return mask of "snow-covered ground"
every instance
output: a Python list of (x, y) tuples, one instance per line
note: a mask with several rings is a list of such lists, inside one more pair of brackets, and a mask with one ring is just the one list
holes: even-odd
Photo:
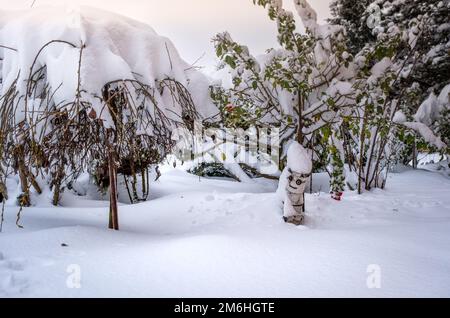
[[(107, 231), (107, 203), (76, 198), (76, 208), (33, 207), (23, 210), (21, 222), (25, 229), (15, 227), (17, 208), (7, 206), (3, 231), (0, 235), (0, 297), (224, 297), (265, 297), (342, 296), (381, 297), (450, 296), (450, 179), (436, 173), (410, 170), (390, 176), (387, 191), (376, 190), (361, 196), (347, 192), (342, 202), (332, 201), (326, 193), (307, 195), (307, 227), (296, 227), (282, 222), (282, 207), (275, 194), (276, 183), (239, 184), (231, 181), (199, 178), (178, 170), (166, 169), (165, 174), (153, 187), (153, 201), (120, 208), (121, 232)], [(381, 288), (368, 289), (367, 281), (379, 274)]]

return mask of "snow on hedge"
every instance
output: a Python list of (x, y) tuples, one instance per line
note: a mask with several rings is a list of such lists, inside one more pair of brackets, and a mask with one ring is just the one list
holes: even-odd
[(422, 103), (414, 117), (416, 121), (427, 125), (431, 125), (440, 115), (445, 109), (450, 109), (450, 85), (445, 86), (438, 97), (432, 92), (427, 99)]
[(437, 137), (429, 127), (439, 118), (443, 111), (450, 109), (450, 85), (446, 85), (438, 96), (433, 93), (431, 93), (427, 99), (422, 103), (414, 117), (415, 122), (406, 122), (406, 117), (397, 115), (394, 121), (398, 123), (401, 123), (407, 127), (416, 131), (429, 143), (435, 145), (438, 149), (442, 149), (446, 147), (446, 145), (438, 135)]
[[(200, 114), (205, 118), (215, 114), (215, 108), (209, 99), (207, 78), (182, 59), (171, 41), (159, 35), (149, 26), (119, 15), (87, 7), (83, 7), (70, 11), (57, 7), (42, 7), (21, 11), (0, 11), (0, 94), (4, 95), (17, 78), (17, 90), (20, 95), (25, 95), (31, 67), (34, 71), (46, 65), (46, 81), (50, 87), (55, 105), (75, 100), (80, 80), (81, 99), (91, 103), (94, 109), (104, 120), (108, 120), (106, 113), (101, 111), (102, 105), (101, 97), (104, 85), (110, 82), (120, 80), (135, 80), (154, 88), (156, 82), (169, 77), (183, 84), (191, 94)], [(179, 120), (181, 115), (181, 109), (173, 99), (163, 93), (156, 96), (158, 104), (168, 118)]]

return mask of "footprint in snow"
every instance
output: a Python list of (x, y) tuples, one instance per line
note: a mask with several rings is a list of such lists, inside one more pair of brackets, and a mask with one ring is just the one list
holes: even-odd
[(25, 267), (25, 261), (20, 259), (6, 260), (3, 254), (0, 252), (0, 295), (14, 295), (22, 293), (28, 286), (28, 280), (23, 277), (23, 271)]
[(22, 271), (24, 270), (26, 261), (22, 259), (15, 259), (7, 260), (4, 256), (4, 255), (0, 253), (0, 270), (18, 271)]
[(12, 296), (23, 293), (29, 285), (28, 280), (22, 277), (21, 277), (15, 273), (4, 273), (0, 272), (0, 295)]
[(11, 270), (14, 271), (23, 271), (25, 267), (25, 265), (24, 267), (25, 261), (21, 260), (8, 260), (10, 261), (6, 261), (6, 267)]

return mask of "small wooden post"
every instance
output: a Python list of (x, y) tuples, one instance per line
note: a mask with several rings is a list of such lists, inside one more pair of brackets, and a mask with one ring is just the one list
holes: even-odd
[(413, 169), (417, 169), (418, 165), (417, 156), (418, 158), (417, 149), (417, 145), (416, 138), (414, 138), (413, 149), (413, 158), (412, 163), (413, 165)]
[(109, 224), (109, 228), (115, 230), (119, 230), (118, 208), (117, 197), (117, 169), (115, 161), (115, 156), (112, 148), (108, 143), (108, 164), (109, 170), (110, 192), (110, 211)]

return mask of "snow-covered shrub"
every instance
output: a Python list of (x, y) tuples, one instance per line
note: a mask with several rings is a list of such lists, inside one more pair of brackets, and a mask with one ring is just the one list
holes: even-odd
[(246, 47), (233, 41), (228, 33), (219, 34), (214, 39), (217, 55), (228, 69), (232, 78), (232, 87), (218, 85), (212, 88), (212, 96), (219, 108), (225, 110), (230, 106), (245, 109), (245, 123), (280, 127), (282, 154), (286, 153), (285, 146), (293, 139), (313, 150), (315, 160), (324, 159), (320, 166), (327, 167), (332, 181), (332, 192), (338, 193), (357, 178), (359, 191), (376, 187), (384, 187), (390, 167), (400, 159), (400, 154), (405, 153), (405, 144), (400, 140), (399, 135), (411, 134), (411, 130), (416, 131), (428, 144), (441, 149), (445, 146), (427, 124), (405, 120), (399, 121), (405, 100), (417, 98), (412, 89), (407, 90), (401, 83), (407, 82), (416, 72), (425, 51), (422, 31), (429, 16), (425, 16), (406, 25), (390, 23), (376, 29), (376, 33), (364, 40), (358, 38), (352, 47), (353, 55), (346, 45), (352, 41), (345, 29), (346, 25), (320, 25), (317, 21), (317, 15), (306, 0), (294, 0), (294, 4), (306, 30), (305, 35), (297, 32), (293, 14), (283, 9), (282, 0), (253, 0), (257, 4), (268, 9), (269, 17), (278, 23), (278, 40), (282, 49), (272, 49), (264, 56), (258, 59), (252, 56)]
[[(347, 0), (334, 0), (331, 6), (333, 17), (330, 21), (344, 26), (349, 36), (348, 46), (356, 49), (355, 54), (365, 47), (369, 49), (378, 46), (377, 42), (383, 41), (394, 33), (399, 35), (401, 40), (395, 48), (395, 59), (402, 68), (400, 76), (395, 82), (392, 95), (396, 95), (398, 103), (397, 108), (408, 122), (415, 121), (415, 115), (422, 104), (431, 94), (439, 94), (444, 87), (450, 83), (449, 72), (445, 71), (450, 66), (450, 58), (448, 54), (450, 35), (450, 25), (448, 21), (450, 10), (450, 2), (439, 0), (404, 0), (392, 1), (386, 0), (358, 1), (358, 3), (351, 3)], [(420, 134), (412, 130), (398, 127), (396, 161), (406, 163), (417, 157), (417, 149), (430, 147)], [(436, 135), (440, 136), (443, 141), (448, 134), (443, 130), (432, 129)]]
[[(110, 13), (82, 7), (79, 12), (69, 12), (56, 8), (35, 9), (17, 12), (1, 12), (0, 37), (0, 120), (1, 177), (14, 173), (19, 174), (23, 193), (19, 199), (20, 206), (29, 205), (31, 187), (38, 193), (48, 184), (53, 191), (53, 203), (58, 204), (61, 191), (83, 172), (89, 172), (100, 188), (114, 188), (117, 173), (124, 176), (132, 203), (148, 197), (150, 166), (160, 162), (173, 148), (172, 131), (180, 126), (193, 130), (194, 122), (215, 114), (215, 108), (208, 97), (208, 80), (181, 59), (170, 40), (160, 36), (147, 25)], [(142, 195), (138, 195), (137, 187), (138, 175), (142, 183)], [(111, 200), (116, 200), (117, 194), (111, 194)]]
[[(298, 1), (294, 2), (307, 32), (303, 34), (297, 32), (293, 14), (283, 9), (281, 1), (269, 1), (262, 0), (254, 2), (268, 9), (270, 19), (276, 20), (279, 34), (278, 39), (282, 49), (272, 49), (264, 57), (257, 59), (251, 56), (247, 48), (233, 41), (228, 33), (218, 34), (214, 40), (218, 57), (231, 69), (233, 88), (212, 87), (212, 96), (218, 105), (224, 107), (228, 104), (244, 108), (253, 115), (250, 122), (257, 125), (272, 125), (280, 128), (281, 149), (282, 155), (286, 154), (286, 145), (294, 139), (315, 152), (315, 160), (324, 159), (319, 166), (323, 168), (329, 167), (330, 174), (343, 173), (344, 152), (336, 151), (333, 155), (323, 156), (327, 149), (343, 149), (343, 141), (339, 137), (343, 134), (335, 134), (333, 139), (331, 131), (341, 129), (343, 115), (350, 115), (353, 105), (348, 98), (353, 94), (352, 85), (346, 80), (352, 76), (351, 55), (346, 51), (345, 36), (342, 27), (333, 25), (318, 25), (316, 13), (306, 1)], [(345, 185), (345, 177), (334, 178), (333, 190), (340, 192)]]
[(348, 54), (345, 52), (345, 48), (339, 40), (342, 36), (340, 27), (321, 26), (316, 23), (314, 11), (310, 7), (302, 8), (303, 2), (297, 5), (299, 13), (308, 29), (308, 33), (304, 35), (297, 33), (293, 14), (283, 9), (280, 2), (258, 1), (258, 4), (268, 8), (270, 18), (277, 21), (281, 49), (273, 49), (264, 57), (257, 59), (250, 54), (248, 48), (233, 41), (228, 33), (219, 34), (214, 39), (217, 55), (231, 70), (233, 86), (229, 88), (217, 87), (212, 87), (212, 96), (220, 109), (226, 109), (227, 105), (245, 109), (247, 122), (254, 125), (265, 126), (274, 126), (280, 129), (281, 135), (282, 154), (286, 154), (286, 145), (292, 138), (304, 144), (311, 143), (312, 136), (319, 133), (323, 127), (336, 122), (336, 111), (329, 105), (318, 104), (322, 99), (322, 94), (330, 85), (331, 80), (338, 77), (336, 73), (341, 74), (347, 63)]
[(347, 35), (347, 44), (350, 53), (357, 54), (368, 42), (377, 40), (376, 38), (372, 33), (370, 28), (367, 22), (367, 18), (362, 18), (369, 6), (374, 0), (361, 0), (357, 1), (351, 0), (333, 0), (330, 5), (330, 9), (332, 17), (328, 22), (335, 25), (340, 25), (345, 28)]

